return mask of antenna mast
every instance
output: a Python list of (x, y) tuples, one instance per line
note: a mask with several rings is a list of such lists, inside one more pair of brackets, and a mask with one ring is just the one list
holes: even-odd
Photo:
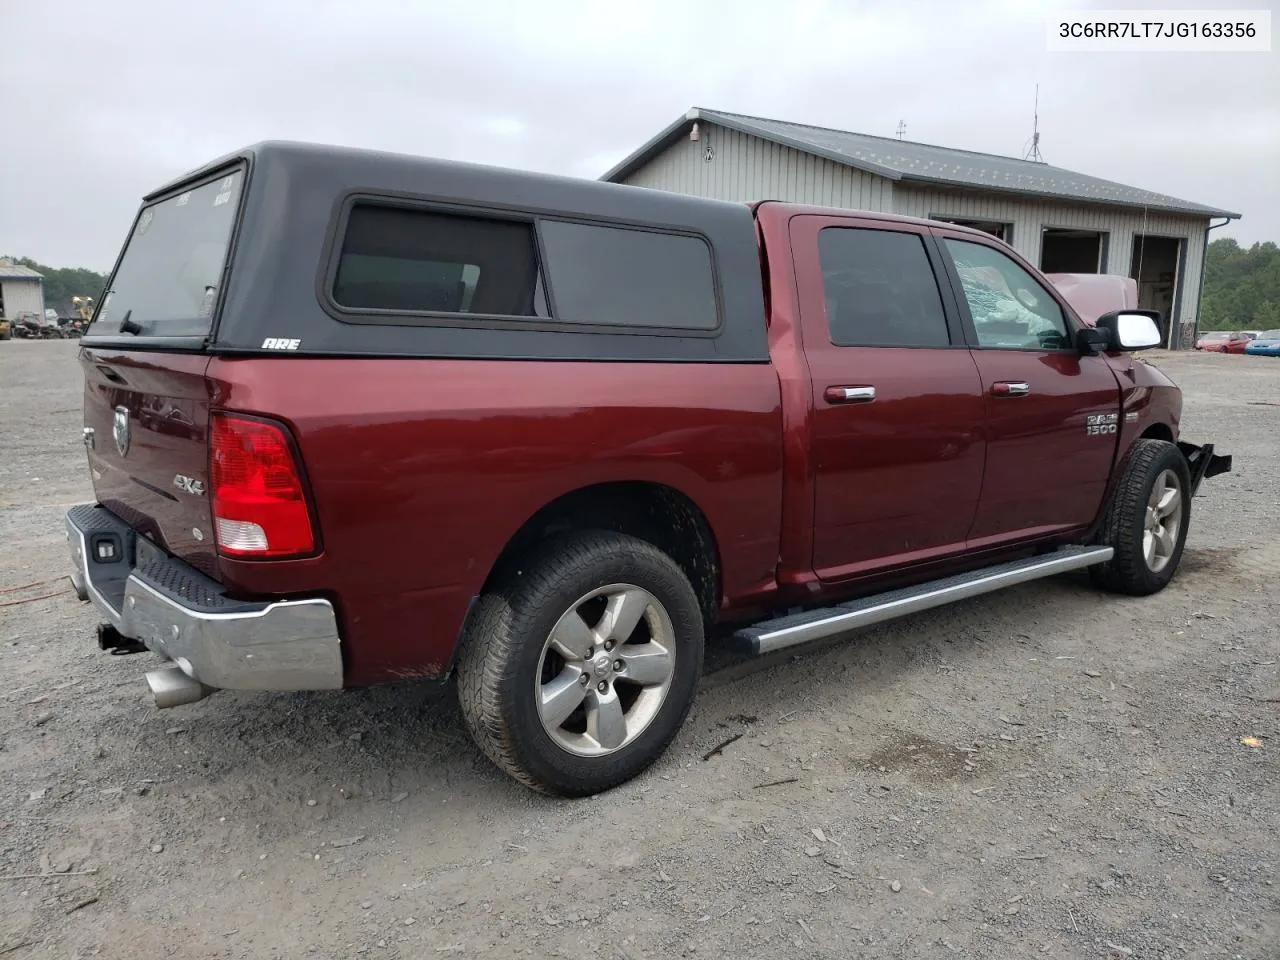
[(897, 138), (901, 140), (905, 138), (906, 129), (905, 120), (900, 120), (896, 130)]
[(1039, 146), (1040, 136), (1038, 128), (1038, 84), (1036, 84), (1035, 91), (1035, 104), (1033, 118), (1033, 134), (1029, 146), (1024, 154), (1023, 159), (1028, 161), (1044, 163), (1044, 159), (1040, 151)]

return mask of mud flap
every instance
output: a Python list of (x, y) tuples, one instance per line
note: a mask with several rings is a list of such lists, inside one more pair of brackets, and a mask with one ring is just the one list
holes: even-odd
[(1211, 477), (1230, 472), (1232, 468), (1232, 457), (1228, 455), (1214, 455), (1214, 444), (1199, 446), (1178, 440), (1177, 445), (1188, 462), (1191, 478), (1191, 495), (1194, 496), (1203, 480)]

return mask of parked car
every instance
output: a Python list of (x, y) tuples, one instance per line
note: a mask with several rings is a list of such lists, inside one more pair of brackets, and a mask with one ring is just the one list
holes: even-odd
[(1247, 346), (1254, 338), (1253, 334), (1243, 331), (1232, 331), (1228, 337), (1225, 352), (1231, 354), (1243, 355), (1245, 353)]
[(725, 626), (746, 651), (764, 654), (1062, 571), (1087, 568), (1103, 588), (1139, 596), (1158, 592), (1175, 576), (1201, 480), (1231, 469), (1230, 458), (1180, 438), (1181, 392), (1166, 376), (1131, 353), (1162, 342), (1158, 314), (1124, 309), (1086, 324), (1033, 266), (989, 234), (933, 221), (773, 202), (743, 205), (611, 184), (339, 148), (269, 142), (222, 159), (146, 196), (82, 346), (85, 444), (97, 499), (66, 514), (75, 588), (103, 613), (98, 645), (123, 653), (150, 649), (168, 661), (146, 675), (158, 707), (194, 702), (218, 688), (297, 691), (454, 676), (466, 726), (487, 756), (519, 781), (551, 794), (588, 795), (635, 777), (665, 751), (692, 705), (709, 631)]
[(1250, 355), (1271, 356), (1280, 356), (1280, 330), (1270, 330), (1262, 332), (1254, 339), (1247, 344), (1244, 352)]
[(9, 340), (12, 336), (11, 326), (10, 321), (6, 318), (0, 316), (0, 340)]
[(1195, 343), (1195, 349), (1207, 352), (1216, 352), (1232, 354), (1245, 354), (1247, 345), (1254, 339), (1249, 333), (1242, 331), (1216, 331), (1204, 333)]

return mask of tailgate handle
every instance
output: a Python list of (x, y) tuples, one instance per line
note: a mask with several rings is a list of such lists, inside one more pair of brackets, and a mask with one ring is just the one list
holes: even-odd
[(873, 401), (876, 397), (876, 390), (874, 386), (828, 386), (824, 392), (824, 399), (830, 404), (864, 403)]
[(98, 364), (97, 368), (104, 378), (114, 383), (121, 385), (128, 384), (123, 376), (110, 367), (103, 364)]
[(991, 394), (996, 397), (1016, 397), (1029, 395), (1031, 391), (1030, 385), (1026, 382), (1020, 381), (1003, 381), (993, 383), (991, 387)]

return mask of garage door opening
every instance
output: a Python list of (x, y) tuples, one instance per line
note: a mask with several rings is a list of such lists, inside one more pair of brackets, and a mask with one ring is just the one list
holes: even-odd
[(1104, 273), (1107, 234), (1096, 231), (1044, 228), (1042, 235), (1041, 270), (1046, 273)]
[(976, 229), (992, 235), (1008, 243), (1012, 243), (1012, 224), (1003, 222), (938, 216), (932, 216), (930, 218), (938, 221)]
[(1168, 325), (1173, 317), (1176, 304), (1183, 239), (1143, 235), (1134, 235), (1130, 274), (1138, 282), (1138, 301), (1140, 309), (1158, 310)]

